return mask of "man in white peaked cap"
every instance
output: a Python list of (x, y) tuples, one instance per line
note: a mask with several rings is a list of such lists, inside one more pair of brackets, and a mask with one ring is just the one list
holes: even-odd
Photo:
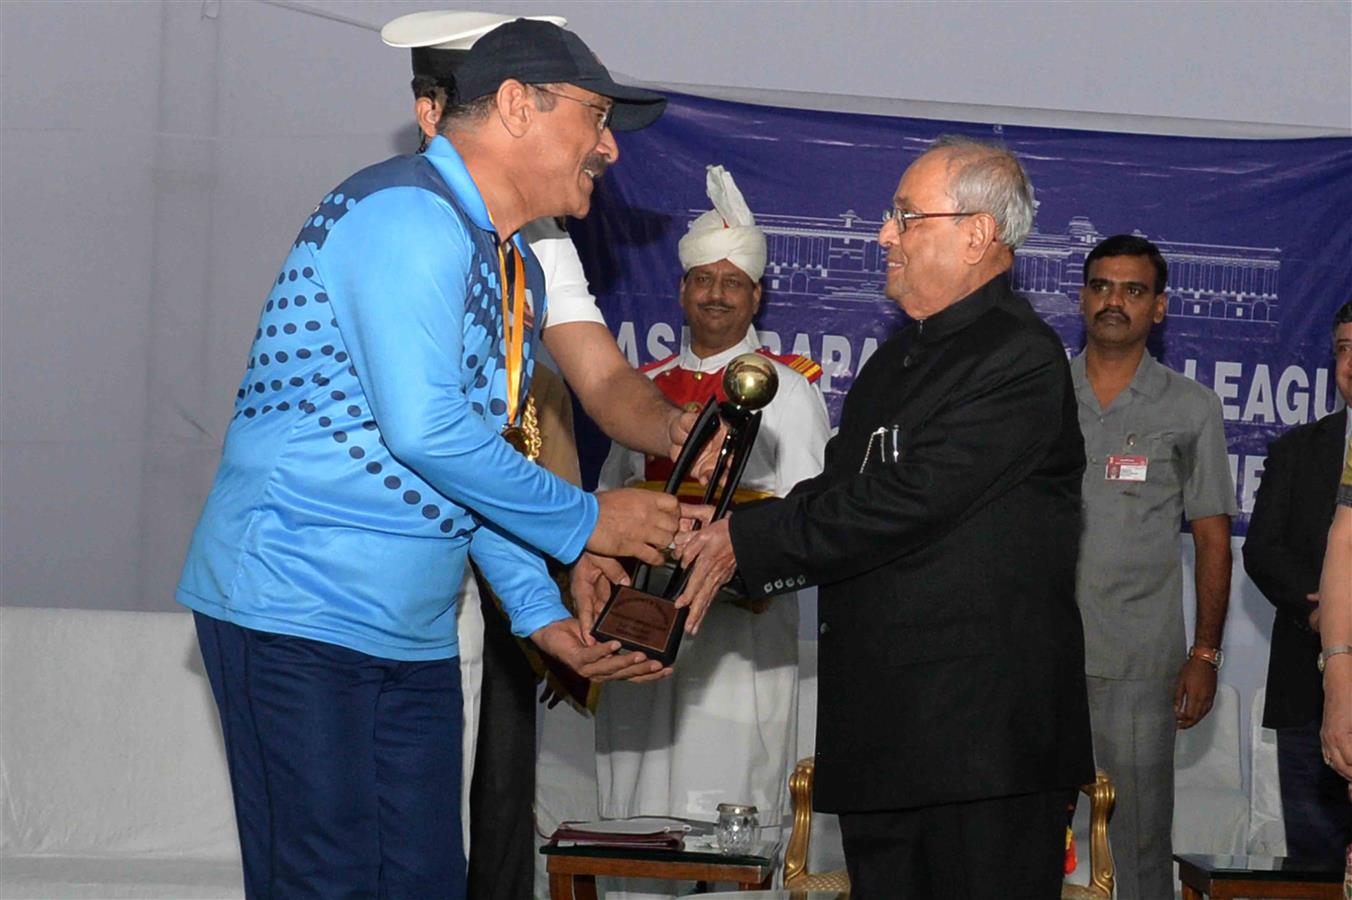
[[(601, 816), (665, 815), (713, 822), (719, 802), (753, 803), (771, 839), (788, 810), (787, 781), (796, 758), (798, 596), (792, 592), (754, 605), (730, 599), (714, 602), (702, 631), (684, 639), (673, 677), (657, 683), (605, 687), (596, 716), (597, 774)], [(761, 346), (751, 321), (761, 305), (761, 279), (767, 259), (766, 241), (732, 176), (720, 166), (707, 167), (707, 189), (714, 208), (694, 219), (677, 249), (685, 273), (680, 283), (680, 301), (690, 332), (690, 348), (642, 369), (672, 403), (696, 409), (712, 396), (723, 399), (723, 368), (738, 355), (756, 351), (771, 360), (778, 374), (779, 391), (767, 407), (739, 489), (738, 501), (783, 495), (799, 481), (819, 474), (830, 429), (826, 409), (815, 382), (822, 369), (806, 357), (772, 354)], [(635, 484), (661, 491), (673, 465), (668, 458), (644, 455), (614, 444), (599, 481), (610, 488)], [(660, 883), (636, 885), (628, 880), (623, 885), (643, 892), (606, 890), (606, 897), (670, 896)], [(681, 498), (699, 502), (704, 487), (688, 483), (681, 488)], [(578, 609), (584, 623), (598, 610)]]

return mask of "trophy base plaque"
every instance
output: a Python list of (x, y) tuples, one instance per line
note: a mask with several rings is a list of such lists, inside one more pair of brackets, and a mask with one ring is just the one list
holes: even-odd
[[(714, 462), (703, 500), (713, 506), (710, 521), (716, 521), (726, 515), (737, 490), (760, 425), (762, 408), (772, 400), (779, 380), (771, 362), (756, 353), (744, 353), (729, 362), (721, 382), (728, 399), (720, 404), (714, 395), (706, 401), (675, 460), (664, 490), (674, 496), (690, 473), (702, 448), (718, 432), (720, 415), (729, 427)], [(675, 602), (686, 586), (690, 573), (676, 565), (651, 569), (638, 568), (633, 587), (616, 586), (590, 633), (600, 641), (618, 640), (625, 649), (641, 652), (667, 666), (674, 664), (690, 609), (675, 607)], [(737, 600), (735, 591), (729, 599)]]
[(626, 586), (617, 586), (590, 633), (600, 641), (618, 640), (625, 650), (642, 652), (650, 659), (656, 659), (666, 666), (673, 665), (678, 652), (689, 610), (675, 607), (674, 600)]

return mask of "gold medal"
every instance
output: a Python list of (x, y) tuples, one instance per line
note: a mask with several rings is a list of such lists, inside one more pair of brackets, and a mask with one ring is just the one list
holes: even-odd
[(518, 452), (524, 455), (528, 454), (528, 442), (524, 429), (518, 426), (506, 426), (502, 432), (502, 437)]
[(526, 278), (522, 254), (508, 243), (513, 259), (513, 277), (509, 280), (507, 276), (507, 263), (503, 249), (503, 243), (499, 242), (498, 248), (501, 276), (500, 280), (501, 288), (505, 359), (507, 422), (508, 427), (516, 427), (519, 409), (522, 399), (522, 386), (524, 371), (525, 296), (525, 282)]
[[(502, 307), (504, 359), (506, 386), (507, 421), (502, 431), (503, 438), (515, 449), (532, 460), (539, 454), (539, 440), (531, 438), (529, 421), (518, 424), (522, 402), (522, 385), (524, 373), (524, 335), (526, 330), (525, 271), (522, 254), (508, 241), (499, 240), (497, 247), (500, 277), (499, 284)], [(508, 278), (508, 265), (504, 245), (513, 257), (512, 277)]]
[(501, 435), (514, 449), (531, 461), (537, 461), (543, 448), (543, 443), (534, 395), (527, 394), (519, 427), (511, 424), (504, 426)]
[[(506, 420), (501, 435), (516, 451), (533, 461), (539, 456), (542, 444), (532, 397), (523, 396), (522, 386), (524, 379), (524, 337), (527, 329), (526, 276), (522, 252), (507, 240), (499, 240), (497, 247), (499, 262), (499, 285), (502, 308), (505, 386), (506, 390)], [(512, 257), (512, 277), (508, 277), (508, 252)]]

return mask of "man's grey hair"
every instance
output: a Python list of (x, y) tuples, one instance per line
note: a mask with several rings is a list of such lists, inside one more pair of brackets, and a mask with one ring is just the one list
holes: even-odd
[[(496, 92), (469, 101), (449, 103), (445, 95), (441, 98), (443, 105), (443, 111), (436, 128), (440, 134), (459, 126), (473, 125), (485, 120), (496, 106)], [(526, 84), (531, 89), (533, 106), (539, 111), (546, 112), (553, 110), (557, 104), (557, 97), (548, 89), (558, 87), (554, 82), (547, 84)], [(418, 89), (415, 83), (415, 94)]]
[(944, 135), (936, 139), (928, 151), (947, 151), (949, 177), (948, 192), (958, 211), (989, 213), (996, 221), (998, 240), (1012, 250), (1021, 245), (1032, 227), (1036, 210), (1034, 189), (1020, 161), (1014, 153), (1001, 144), (958, 135)]

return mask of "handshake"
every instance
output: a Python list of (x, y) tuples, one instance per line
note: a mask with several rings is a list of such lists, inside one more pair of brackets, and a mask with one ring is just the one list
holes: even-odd
[[(760, 410), (774, 394), (778, 379), (772, 367), (757, 354), (745, 354), (730, 362), (723, 383), (730, 399), (717, 405), (712, 398), (696, 418), (690, 412), (679, 421), (680, 448), (674, 455), (674, 468), (664, 493), (633, 488), (597, 493), (599, 508), (596, 525), (572, 573), (570, 590), (576, 605), (576, 618), (557, 622), (532, 636), (540, 647), (592, 681), (617, 680), (654, 681), (671, 675), (671, 667), (638, 651), (624, 653), (618, 640), (598, 644), (591, 631), (616, 585), (630, 585), (630, 576), (619, 560), (628, 557), (655, 567), (675, 558), (686, 571), (684, 585), (674, 603), (677, 609), (689, 607), (684, 631), (694, 635), (718, 589), (735, 575), (736, 563), (728, 529), (727, 508), (759, 426)], [(688, 473), (714, 485), (704, 497), (719, 496), (714, 506), (680, 503), (675, 488)], [(557, 641), (548, 646), (536, 636), (552, 628)]]

